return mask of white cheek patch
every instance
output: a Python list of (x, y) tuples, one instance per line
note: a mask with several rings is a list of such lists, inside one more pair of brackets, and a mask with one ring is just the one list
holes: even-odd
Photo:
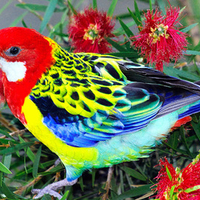
[(27, 70), (25, 66), (26, 63), (24, 62), (7, 62), (4, 58), (0, 57), (0, 68), (1, 68), (4, 73), (5, 71), (6, 76), (8, 80), (8, 81), (13, 82), (15, 82), (24, 78), (26, 74), (26, 70)]

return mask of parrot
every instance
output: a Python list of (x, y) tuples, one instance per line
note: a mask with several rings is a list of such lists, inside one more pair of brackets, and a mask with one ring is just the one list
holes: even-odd
[(2, 71), (2, 79), (3, 95), (11, 111), (33, 135), (59, 157), (66, 169), (66, 178), (36, 191), (38, 198), (47, 193), (57, 196), (56, 190), (62, 186), (75, 184), (84, 171), (94, 168), (109, 167), (119, 163), (131, 161), (147, 157), (153, 147), (161, 141), (179, 121), (193, 114), (200, 112), (200, 82), (191, 82), (167, 75), (150, 67), (110, 55), (91, 53), (72, 53), (67, 51), (50, 38), (41, 34), (35, 30), (23, 27), (9, 27), (0, 30), (0, 67)]

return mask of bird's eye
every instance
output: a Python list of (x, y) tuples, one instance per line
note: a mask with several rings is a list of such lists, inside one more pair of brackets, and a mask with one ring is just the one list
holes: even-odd
[(8, 56), (17, 56), (20, 52), (22, 50), (18, 47), (14, 47), (16, 46), (10, 48), (4, 53)]

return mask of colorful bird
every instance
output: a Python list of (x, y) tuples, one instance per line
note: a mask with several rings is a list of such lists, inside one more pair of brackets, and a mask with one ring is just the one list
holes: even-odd
[(74, 184), (86, 169), (108, 167), (123, 162), (136, 160), (142, 157), (146, 157), (152, 147), (156, 145), (160, 139), (166, 135), (178, 120), (200, 111), (200, 87), (198, 83), (192, 83), (169, 76), (148, 67), (108, 55), (104, 55), (89, 53), (70, 53), (66, 51), (50, 38), (44, 36), (32, 29), (16, 27), (0, 29), (0, 66), (3, 72), (3, 92), (8, 105), (13, 113), (38, 140), (45, 144), (48, 148), (59, 156), (66, 169), (66, 179), (53, 184), (40, 191), (34, 191), (38, 193), (36, 199), (47, 193), (56, 196), (55, 190), (60, 186)]

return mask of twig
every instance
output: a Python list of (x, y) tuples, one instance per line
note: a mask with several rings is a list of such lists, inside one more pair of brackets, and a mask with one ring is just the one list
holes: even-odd
[[(19, 135), (21, 136), (23, 133), (27, 131), (27, 129), (21, 129), (23, 130), (19, 130), (9, 133), (10, 136)], [(5, 136), (1, 136), (0, 139), (4, 139), (8, 136), (3, 135)]]
[(0, 123), (9, 130), (13, 132), (14, 131), (19, 131), (19, 129), (18, 129), (14, 126), (6, 119), (5, 119), (1, 113), (0, 114)]
[[(19, 194), (19, 195), (23, 193), (23, 191), (24, 191), (29, 187), (33, 186), (35, 184), (39, 181), (40, 181), (43, 176), (44, 175), (38, 175), (37, 177), (26, 185), (21, 187), (13, 193), (18, 194)], [(54, 168), (55, 166), (55, 164), (53, 165), (44, 172), (47, 172)]]
[(107, 179), (105, 188), (106, 192), (102, 197), (102, 200), (107, 200), (108, 198), (108, 194), (110, 189), (112, 176), (114, 171), (114, 167), (112, 166), (110, 167), (109, 167)]
[(146, 194), (134, 200), (140, 200), (147, 199), (147, 198), (152, 196), (152, 195), (156, 193), (154, 191), (150, 191), (152, 192), (149, 192)]

